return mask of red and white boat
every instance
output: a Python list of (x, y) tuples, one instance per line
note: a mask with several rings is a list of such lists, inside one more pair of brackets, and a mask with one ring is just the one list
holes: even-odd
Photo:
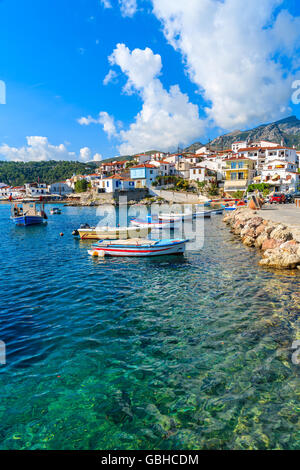
[(182, 239), (164, 239), (160, 240), (136, 239), (132, 239), (128, 240), (102, 240), (95, 244), (94, 244), (92, 249), (87, 252), (93, 257), (110, 256), (126, 256), (142, 257), (155, 256), (179, 254), (183, 254), (185, 250), (185, 246), (188, 240)]

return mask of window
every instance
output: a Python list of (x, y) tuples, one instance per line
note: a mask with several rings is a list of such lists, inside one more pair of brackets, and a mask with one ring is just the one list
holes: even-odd
[(240, 169), (244, 168), (244, 162), (239, 162), (238, 165), (239, 170)]
[(232, 173), (231, 176), (231, 180), (236, 180), (237, 178), (237, 174), (236, 173)]
[(150, 170), (150, 174), (153, 174), (153, 170)]
[(232, 162), (231, 165), (231, 169), (235, 169), (236, 167), (236, 162)]
[(240, 180), (244, 179), (244, 172), (239, 172), (238, 175), (238, 179)]

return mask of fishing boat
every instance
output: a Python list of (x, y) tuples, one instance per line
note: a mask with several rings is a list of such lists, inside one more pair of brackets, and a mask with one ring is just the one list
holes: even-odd
[(212, 210), (211, 214), (214, 215), (222, 215), (224, 211), (224, 209), (222, 208), (220, 209)]
[(193, 215), (192, 211), (191, 213), (173, 213), (175, 214), (169, 213), (163, 213), (158, 216), (159, 220), (165, 221), (168, 222), (173, 221), (188, 220), (192, 220), (193, 216)]
[(133, 238), (126, 241), (118, 240), (108, 241), (102, 240), (95, 244), (94, 244), (92, 249), (87, 252), (92, 256), (118, 256), (143, 257), (167, 255), (183, 254), (185, 250), (185, 246), (188, 240), (182, 239), (170, 239), (154, 240)]
[(80, 228), (73, 231), (73, 235), (77, 237), (79, 236), (82, 240), (99, 240), (106, 239), (110, 240), (121, 239), (126, 239), (136, 237), (145, 237), (151, 231), (151, 227), (146, 227), (142, 228), (138, 227), (100, 227), (102, 226), (91, 227), (87, 224), (81, 224)]
[(205, 211), (205, 210), (203, 211), (199, 211), (194, 213), (193, 216), (194, 220), (196, 218), (204, 217), (205, 218), (210, 218), (212, 214), (212, 213), (211, 209), (210, 211)]
[(131, 220), (131, 224), (134, 226), (141, 228), (159, 229), (159, 230), (163, 229), (167, 229), (174, 228), (174, 225), (176, 221), (172, 220), (167, 221), (159, 220), (160, 219), (155, 220), (150, 217), (146, 220), (136, 219)]
[(44, 209), (44, 204), (42, 201), (38, 202), (34, 201), (24, 201), (21, 203), (11, 203), (11, 218), (16, 225), (25, 226), (36, 225), (45, 223), (47, 216)]
[(185, 213), (163, 214), (159, 215), (159, 219), (165, 222), (176, 222), (186, 220), (190, 220), (194, 219), (198, 217), (204, 217), (206, 218), (211, 217), (212, 211), (202, 210), (203, 211), (198, 211), (189, 213)]
[(60, 215), (62, 213), (61, 210), (62, 209), (57, 208), (53, 208), (50, 210), (50, 214), (53, 215)]
[(231, 205), (233, 206), (223, 206), (224, 210), (227, 211), (233, 211), (237, 209), (237, 206), (235, 205)]

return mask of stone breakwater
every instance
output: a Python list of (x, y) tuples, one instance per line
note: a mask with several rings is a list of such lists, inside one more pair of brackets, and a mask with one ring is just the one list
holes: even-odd
[(240, 208), (235, 211), (228, 213), (224, 218), (224, 222), (230, 226), (233, 233), (241, 238), (242, 242), (247, 246), (251, 247), (255, 247), (261, 251), (262, 257), (259, 263), (260, 265), (279, 269), (300, 269), (300, 230), (281, 223), (276, 223), (258, 216), (256, 211), (253, 211), (247, 208)]

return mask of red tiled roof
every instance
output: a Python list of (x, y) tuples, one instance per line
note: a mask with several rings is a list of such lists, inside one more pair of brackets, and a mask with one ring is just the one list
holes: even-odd
[(134, 166), (129, 169), (144, 168), (150, 168), (154, 169), (158, 167), (155, 166), (150, 164), (144, 163), (145, 164), (141, 164), (136, 166)]

